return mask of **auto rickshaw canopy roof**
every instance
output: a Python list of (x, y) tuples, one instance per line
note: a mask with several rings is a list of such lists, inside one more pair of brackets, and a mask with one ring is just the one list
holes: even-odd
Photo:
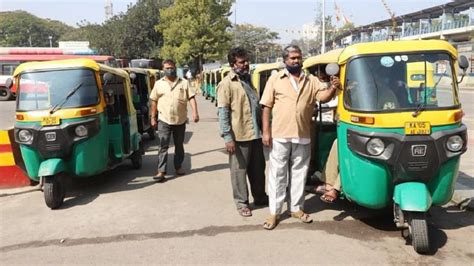
[(457, 58), (457, 51), (452, 45), (445, 41), (441, 40), (411, 40), (407, 41), (387, 41), (366, 43), (362, 43), (351, 45), (343, 49), (342, 53), (340, 54), (338, 63), (341, 64), (345, 63), (350, 58), (356, 55), (385, 54), (390, 53), (405, 53), (414, 52), (437, 51), (445, 51), (449, 53), (453, 58)]
[(343, 48), (339, 48), (327, 52), (323, 54), (318, 55), (307, 58), (303, 63), (303, 69), (305, 69), (310, 67), (314, 65), (322, 64), (337, 63), (340, 55), (344, 49)]
[(132, 73), (146, 74), (144, 75), (151, 74), (155, 74), (153, 73), (148, 69), (142, 68), (121, 68), (130, 73), (134, 72)]
[(253, 72), (253, 73), (257, 74), (261, 72), (269, 70), (280, 69), (284, 68), (284, 63), (280, 62), (274, 62), (276, 63), (271, 63), (257, 64), (254, 69)]
[(99, 71), (108, 72), (121, 77), (128, 79), (128, 73), (122, 69), (110, 67), (99, 63), (91, 59), (80, 58), (82, 59), (53, 60), (55, 61), (30, 62), (24, 63), (19, 65), (15, 70), (13, 76), (16, 76), (26, 71), (49, 70), (53, 70), (73, 68), (87, 68), (91, 69), (95, 71)]

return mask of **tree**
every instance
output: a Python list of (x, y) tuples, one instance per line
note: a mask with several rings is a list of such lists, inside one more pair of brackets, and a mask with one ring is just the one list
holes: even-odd
[(160, 52), (161, 58), (173, 58), (179, 64), (192, 64), (200, 69), (205, 61), (221, 59), (230, 47), (230, 42), (233, 36), (228, 30), (231, 25), (229, 18), (232, 1), (228, 0), (202, 0), (198, 1), (192, 0), (176, 0), (173, 5), (161, 11), (161, 22), (155, 26), (155, 29), (163, 34), (164, 44)]
[(0, 46), (9, 47), (7, 46), (29, 47), (29, 46), (36, 47), (49, 47), (50, 43), (49, 36), (51, 36), (52, 45), (56, 47), (60, 36), (67, 32), (72, 30), (73, 28), (61, 22), (53, 20), (39, 18), (25, 11), (15, 11), (11, 12), (0, 12)]
[(234, 30), (235, 37), (234, 35), (235, 40), (234, 45), (242, 47), (246, 49), (251, 52), (253, 59), (255, 63), (264, 62), (273, 62), (281, 50), (281, 47), (277, 44), (273, 42), (279, 38), (277, 32), (272, 32), (267, 28), (263, 27), (259, 27), (249, 24), (242, 24), (236, 26)]

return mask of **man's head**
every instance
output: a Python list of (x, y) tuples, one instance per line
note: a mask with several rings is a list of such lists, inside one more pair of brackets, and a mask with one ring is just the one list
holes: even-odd
[(289, 45), (283, 49), (283, 52), (282, 57), (288, 71), (292, 74), (297, 74), (301, 73), (302, 63), (302, 52), (300, 48), (298, 46), (294, 45)]
[(239, 47), (235, 47), (230, 50), (227, 57), (230, 67), (239, 75), (244, 75), (249, 73), (249, 65), (248, 52), (243, 48)]
[(163, 64), (163, 69), (165, 76), (172, 79), (176, 78), (176, 68), (175, 63), (174, 61), (170, 59), (165, 59), (167, 60), (164, 60), (162, 64)]

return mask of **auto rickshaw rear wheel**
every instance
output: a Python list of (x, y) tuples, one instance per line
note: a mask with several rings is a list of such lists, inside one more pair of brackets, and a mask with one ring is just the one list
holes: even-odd
[(0, 101), (7, 101), (11, 99), (12, 98), (12, 94), (10, 90), (8, 88), (4, 87), (0, 87)]
[(64, 201), (65, 193), (65, 189), (63, 185), (60, 181), (58, 177), (54, 176), (45, 176), (44, 179), (43, 189), (44, 193), (45, 202), (48, 207), (52, 209), (56, 209), (61, 206)]
[(409, 229), (411, 240), (412, 240), (412, 244), (416, 252), (421, 254), (429, 252), (430, 248), (429, 242), (428, 229), (426, 218), (426, 213), (422, 212), (409, 212)]
[(131, 156), (130, 158), (132, 162), (132, 167), (135, 169), (140, 169), (142, 166), (142, 156), (144, 153), (144, 149), (143, 144), (141, 141), (139, 144), (139, 149), (134, 152)]

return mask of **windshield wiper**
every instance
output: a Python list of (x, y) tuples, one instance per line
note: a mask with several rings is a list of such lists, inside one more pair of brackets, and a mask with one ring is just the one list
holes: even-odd
[(59, 103), (58, 103), (50, 109), (49, 113), (52, 114), (57, 111), (61, 109), (62, 107), (72, 95), (74, 95), (83, 84), (83, 82), (79, 83), (79, 84), (69, 91), (65, 98)]
[(419, 103), (417, 106), (416, 110), (412, 113), (413, 118), (414, 117), (417, 117), (421, 112), (421, 111), (425, 110), (425, 103)]

